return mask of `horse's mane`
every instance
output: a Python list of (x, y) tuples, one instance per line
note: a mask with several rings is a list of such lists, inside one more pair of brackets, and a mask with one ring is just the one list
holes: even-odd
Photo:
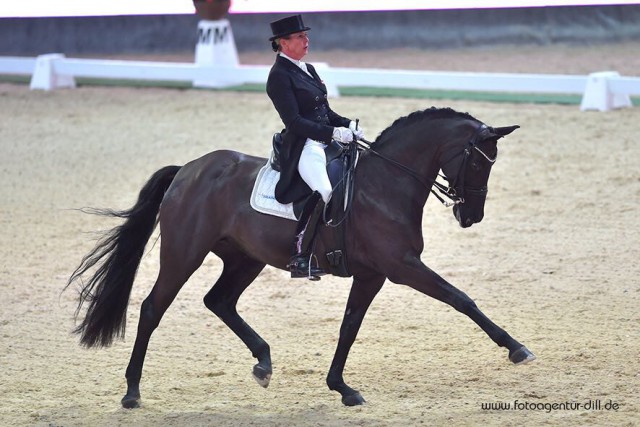
[(381, 132), (371, 147), (382, 144), (385, 140), (385, 136), (401, 127), (413, 124), (413, 123), (427, 119), (452, 118), (457, 117), (463, 119), (467, 119), (479, 121), (468, 113), (464, 112), (459, 112), (450, 108), (441, 108), (431, 107), (424, 110), (415, 111), (406, 116), (396, 119), (391, 125)]

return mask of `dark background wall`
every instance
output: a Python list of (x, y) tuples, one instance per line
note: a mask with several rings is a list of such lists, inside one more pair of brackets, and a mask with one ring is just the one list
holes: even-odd
[[(585, 44), (635, 40), (640, 40), (640, 5), (621, 6), (454, 10), (347, 13), (330, 13), (304, 14), (305, 23), (312, 28), (314, 49), (325, 50), (334, 48), (353, 49), (369, 49), (402, 47), (425, 48), (444, 48), (522, 43), (544, 45), (559, 43)], [(54, 52), (69, 54), (124, 53), (165, 53), (192, 50), (195, 46), (198, 17), (194, 15), (165, 15), (161, 16), (130, 16), (63, 18), (0, 19), (0, 55), (32, 55)], [(279, 14), (229, 15), (238, 51), (268, 50), (269, 22), (286, 15)]]

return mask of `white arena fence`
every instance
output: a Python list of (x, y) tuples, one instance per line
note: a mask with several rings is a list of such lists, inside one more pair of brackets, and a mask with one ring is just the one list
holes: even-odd
[[(419, 71), (330, 67), (326, 64), (317, 64), (328, 87), (330, 96), (339, 96), (338, 87), (371, 87), (376, 88), (445, 90), (531, 94), (565, 94), (582, 95), (581, 110), (607, 111), (612, 109), (632, 106), (630, 96), (640, 96), (640, 77), (623, 77), (612, 71), (593, 73), (589, 75), (529, 74)], [(36, 58), (16, 57), (0, 57), (0, 74), (31, 76), (30, 89), (50, 90), (65, 87), (75, 87), (75, 78), (89, 78), (152, 81), (173, 81), (190, 82), (198, 87), (221, 88), (245, 84), (265, 84), (271, 66), (232, 65), (139, 61), (67, 58), (61, 54), (45, 54)]]

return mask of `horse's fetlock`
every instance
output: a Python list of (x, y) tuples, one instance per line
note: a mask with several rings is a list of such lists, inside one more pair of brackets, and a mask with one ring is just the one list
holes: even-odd
[(329, 374), (326, 379), (326, 383), (329, 389), (333, 391), (337, 390), (340, 387), (344, 384), (344, 379), (340, 376), (336, 376)]
[[(493, 338), (495, 343), (501, 347), (512, 349), (513, 346), (510, 344), (514, 341), (513, 339), (506, 331), (502, 330), (494, 337)], [(521, 346), (520, 344), (516, 342), (517, 346), (518, 346), (516, 349), (520, 347)], [(511, 349), (510, 352), (511, 354)]]
[(270, 360), (270, 347), (268, 343), (263, 341), (263, 342), (257, 345), (252, 353), (253, 357), (254, 357), (260, 361), (264, 360), (265, 359)]

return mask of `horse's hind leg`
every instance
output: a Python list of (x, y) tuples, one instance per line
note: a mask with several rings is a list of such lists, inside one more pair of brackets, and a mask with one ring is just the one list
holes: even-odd
[(266, 388), (269, 384), (272, 372), (272, 366), (269, 346), (241, 317), (237, 312), (236, 305), (240, 296), (264, 268), (265, 264), (251, 258), (240, 252), (220, 254), (224, 262), (224, 268), (220, 278), (204, 298), (205, 305), (215, 314), (244, 342), (258, 362), (253, 369), (253, 376), (260, 385)]
[(139, 407), (141, 398), (139, 386), (145, 357), (151, 335), (158, 326), (161, 319), (181, 288), (195, 270), (200, 266), (208, 251), (204, 251), (195, 259), (188, 263), (179, 256), (167, 256), (166, 250), (169, 245), (165, 243), (161, 248), (161, 265), (157, 280), (152, 290), (142, 304), (136, 338), (129, 364), (126, 371), (127, 391), (121, 402), (124, 408), (134, 408)]

